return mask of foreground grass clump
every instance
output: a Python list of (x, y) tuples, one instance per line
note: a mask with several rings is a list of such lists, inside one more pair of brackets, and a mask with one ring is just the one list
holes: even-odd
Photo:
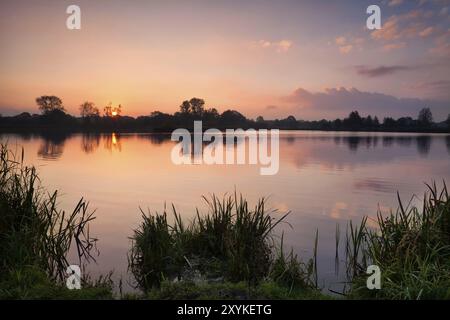
[[(210, 210), (203, 216), (197, 210), (197, 217), (186, 226), (173, 206), (174, 224), (169, 224), (166, 210), (163, 214), (143, 215), (143, 221), (132, 237), (133, 243), (129, 256), (129, 265), (139, 287), (147, 292), (158, 290), (164, 281), (181, 281), (181, 283), (164, 286), (160, 294), (164, 296), (164, 290), (187, 287), (192, 290), (190, 283), (209, 283), (206, 288), (211, 289), (212, 284), (228, 286), (242, 282), (253, 287), (252, 292), (263, 282), (273, 282), (285, 288), (289, 292), (295, 289), (315, 290), (314, 273), (314, 258), (307, 263), (300, 262), (293, 254), (285, 254), (281, 245), (274, 241), (273, 230), (285, 218), (287, 214), (275, 220), (265, 208), (265, 198), (261, 199), (254, 208), (250, 208), (247, 201), (241, 196), (233, 195), (220, 199), (213, 195), (210, 199), (204, 198)], [(195, 285), (201, 292), (203, 287)]]
[[(93, 213), (88, 211), (88, 205), (82, 198), (70, 214), (57, 209), (57, 192), (48, 194), (40, 185), (38, 176), (34, 167), (26, 167), (23, 162), (23, 151), (20, 160), (3, 144), (0, 149), (0, 298), (39, 298), (50, 297), (52, 292), (57, 296), (65, 291), (66, 268), (70, 265), (67, 258), (69, 251), (72, 247), (78, 252), (80, 266), (92, 258), (91, 251), (94, 247), (96, 241), (89, 236), (88, 225), (94, 218)], [(89, 287), (88, 283), (84, 281), (85, 286)]]
[[(366, 220), (357, 228), (351, 228), (347, 243), (349, 268), (353, 281), (350, 297), (355, 298), (402, 299), (450, 299), (450, 199), (445, 182), (442, 189), (438, 190), (435, 184), (428, 186), (428, 191), (425, 195), (421, 209), (409, 204), (405, 207), (399, 197), (399, 208), (388, 216), (384, 217), (378, 212), (378, 220), (379, 230), (371, 230), (366, 225)], [(369, 264), (379, 265), (381, 272), (381, 290), (369, 291), (366, 287), (366, 276), (364, 272)]]

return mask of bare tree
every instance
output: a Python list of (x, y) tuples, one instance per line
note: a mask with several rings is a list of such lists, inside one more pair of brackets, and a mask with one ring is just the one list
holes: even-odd
[(65, 109), (62, 104), (62, 100), (59, 98), (55, 96), (42, 96), (37, 98), (36, 97), (36, 102), (42, 114), (48, 114), (52, 112), (57, 111), (65, 112)]
[(122, 107), (120, 103), (117, 107), (113, 107), (111, 102), (106, 106), (104, 108), (104, 115), (107, 117), (111, 117), (118, 116), (121, 114), (122, 110)]
[(80, 105), (80, 115), (84, 118), (99, 116), (99, 109), (94, 106), (96, 105), (92, 102), (87, 101)]
[(105, 106), (103, 111), (105, 116), (107, 117), (111, 117), (112, 116), (112, 112), (113, 106), (112, 108), (112, 104), (111, 102), (106, 106)]
[(119, 116), (121, 114), (122, 110), (122, 106), (120, 103), (117, 107), (113, 108), (113, 116)]

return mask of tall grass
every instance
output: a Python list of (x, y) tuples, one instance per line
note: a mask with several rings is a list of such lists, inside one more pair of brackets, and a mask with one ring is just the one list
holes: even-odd
[(80, 265), (93, 258), (91, 254), (96, 240), (90, 236), (88, 224), (94, 219), (93, 212), (88, 212), (88, 205), (82, 198), (78, 203), (73, 211), (69, 213), (57, 209), (57, 192), (48, 193), (41, 187), (38, 176), (34, 167), (29, 167), (24, 164), (24, 151), (19, 157), (8, 149), (6, 145), (0, 145), (0, 269), (0, 279), (28, 268), (38, 269), (45, 273), (51, 280), (62, 282), (66, 276), (66, 269), (69, 265), (68, 258), (69, 251), (73, 246), (77, 249)]
[[(358, 297), (401, 299), (450, 299), (450, 199), (445, 182), (439, 191), (434, 182), (432, 185), (427, 185), (428, 189), (424, 196), (421, 208), (411, 205), (412, 200), (405, 206), (398, 195), (399, 208), (385, 217), (379, 211), (377, 215), (378, 229), (374, 230), (367, 227), (365, 218), (357, 228), (350, 224), (349, 234), (347, 238), (347, 260), (353, 285), (351, 296)], [(364, 273), (369, 264), (379, 265), (382, 273), (382, 290), (367, 291)]]
[(286, 218), (287, 214), (275, 219), (266, 209), (264, 197), (252, 209), (242, 196), (235, 193), (234, 196), (226, 196), (221, 199), (214, 195), (209, 198), (204, 197), (209, 211), (204, 215), (198, 213), (191, 223), (185, 224), (172, 205), (174, 224), (169, 224), (166, 210), (161, 214), (143, 214), (143, 221), (132, 237), (133, 244), (129, 254), (129, 266), (139, 287), (147, 291), (153, 287), (157, 287), (165, 280), (209, 280), (238, 282), (244, 281), (250, 284), (255, 284), (268, 278), (295, 286), (301, 285), (308, 286), (313, 282), (309, 280), (314, 270), (314, 264), (306, 264), (299, 262), (293, 254), (286, 255), (282, 247), (278, 251), (273, 231), (276, 226)]

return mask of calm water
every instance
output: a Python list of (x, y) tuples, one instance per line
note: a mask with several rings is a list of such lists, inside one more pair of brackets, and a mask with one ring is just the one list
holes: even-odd
[(321, 284), (326, 288), (333, 288), (338, 280), (335, 274), (335, 236), (336, 224), (340, 224), (342, 234), (349, 219), (358, 221), (365, 215), (375, 217), (378, 206), (384, 212), (396, 207), (396, 190), (407, 201), (414, 194), (421, 196), (425, 190), (424, 182), (450, 180), (450, 136), (443, 135), (392, 134), (380, 133), (290, 132), (282, 132), (280, 136), (280, 169), (278, 174), (273, 176), (259, 176), (259, 166), (240, 165), (212, 166), (202, 165), (180, 166), (172, 165), (170, 153), (174, 143), (167, 137), (144, 134), (79, 135), (50, 137), (7, 135), (0, 136), (2, 142), (7, 141), (11, 149), (24, 147), (27, 162), (38, 167), (44, 185), (53, 190), (60, 190), (60, 207), (71, 210), (81, 197), (88, 199), (92, 209), (97, 209), (96, 218), (90, 232), (100, 239), (98, 245), (100, 252), (96, 265), (90, 265), (92, 274), (105, 273), (114, 269), (115, 278), (128, 279), (126, 254), (130, 246), (129, 237), (141, 221), (139, 207), (161, 212), (166, 204), (173, 204), (186, 219), (192, 219), (196, 207), (205, 208), (200, 196), (212, 193), (222, 194), (236, 190), (243, 193), (253, 204), (260, 196), (269, 196), (269, 206), (281, 213), (291, 210), (287, 220), (291, 227), (286, 224), (277, 231), (285, 231), (285, 244), (292, 248), (301, 256), (307, 258), (311, 257), (315, 231), (319, 229), (319, 275)]

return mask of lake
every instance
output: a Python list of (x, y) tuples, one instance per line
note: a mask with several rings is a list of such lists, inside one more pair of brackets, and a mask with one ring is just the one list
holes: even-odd
[[(277, 231), (279, 235), (284, 232), (284, 244), (306, 260), (311, 257), (316, 230), (319, 230), (318, 257), (319, 283), (325, 290), (338, 287), (344, 271), (335, 269), (335, 231), (338, 224), (343, 235), (349, 220), (359, 222), (363, 216), (376, 217), (377, 210), (386, 213), (397, 206), (396, 191), (406, 203), (415, 195), (413, 202), (419, 204), (428, 182), (450, 181), (450, 135), (393, 133), (360, 133), (338, 132), (284, 131), (280, 132), (280, 165), (278, 174), (271, 176), (259, 175), (260, 165), (173, 165), (170, 155), (174, 145), (169, 136), (146, 134), (63, 135), (51, 136), (2, 134), (0, 140), (14, 150), (25, 149), (25, 163), (36, 165), (44, 186), (51, 190), (59, 190), (61, 208), (71, 211), (82, 196), (89, 201), (91, 209), (96, 209), (96, 219), (91, 227), (91, 234), (99, 238), (97, 264), (91, 264), (88, 269), (93, 275), (114, 271), (114, 279), (124, 278), (125, 289), (129, 289), (127, 270), (127, 253), (131, 244), (130, 237), (141, 221), (141, 209), (162, 212), (165, 206), (173, 204), (185, 219), (193, 219), (197, 206), (201, 211), (206, 209), (201, 195), (241, 192), (253, 204), (262, 196), (269, 196), (268, 205), (280, 216), (287, 211), (291, 212), (286, 221)], [(375, 227), (373, 220), (368, 222)]]

